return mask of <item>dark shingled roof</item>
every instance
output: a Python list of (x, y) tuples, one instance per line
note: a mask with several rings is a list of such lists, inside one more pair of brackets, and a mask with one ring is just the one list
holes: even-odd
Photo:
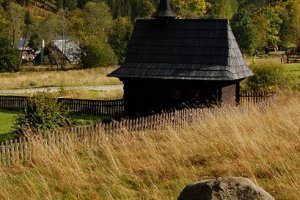
[(108, 75), (121, 78), (145, 78), (166, 79), (189, 80), (215, 80), (225, 81), (238, 80), (253, 75), (252, 71), (248, 67), (242, 55), (232, 31), (228, 20), (210, 20), (206, 19), (186, 20), (173, 19), (168, 21), (150, 20), (141, 20), (137, 21), (135, 27), (129, 46), (125, 63), (119, 68)]

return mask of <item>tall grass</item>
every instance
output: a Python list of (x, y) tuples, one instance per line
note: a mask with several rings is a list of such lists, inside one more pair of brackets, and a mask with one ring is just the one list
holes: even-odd
[(58, 87), (73, 86), (86, 86), (99, 85), (120, 84), (119, 80), (115, 78), (110, 78), (105, 76), (115, 69), (115, 67), (109, 67), (107, 68), (97, 68), (81, 70), (57, 71), (51, 71), (29, 72), (7, 73), (0, 73), (0, 88), (3, 89), (28, 88), (37, 87), (43, 87), (54, 86)]
[(221, 176), (241, 176), (248, 177), (262, 187), (277, 199), (298, 199), (300, 190), (300, 96), (291, 96), (287, 98), (279, 98), (275, 104), (267, 108), (253, 107), (248, 110), (244, 110), (237, 108), (224, 108), (224, 113), (222, 117), (212, 118), (179, 130), (168, 127), (161, 131), (145, 131), (133, 133), (123, 132), (96, 145), (71, 145), (65, 154), (57, 148), (48, 149), (39, 143), (35, 144), (33, 162), (23, 166), (18, 166), (8, 169), (1, 169), (0, 178), (0, 198), (7, 199), (142, 199), (153, 199), (157, 200), (176, 199), (180, 192), (186, 184), (194, 181)]

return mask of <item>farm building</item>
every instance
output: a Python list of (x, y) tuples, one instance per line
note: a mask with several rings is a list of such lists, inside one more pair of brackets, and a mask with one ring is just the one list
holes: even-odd
[[(69, 36), (57, 35), (49, 44), (48, 43), (44, 49), (44, 56), (43, 63), (48, 64), (54, 65), (71, 64), (76, 64), (80, 61), (79, 56), (81, 50), (79, 46), (75, 43), (73, 39)], [(39, 54), (38, 54), (36, 59), (34, 60), (36, 64), (40, 64), (42, 55), (41, 54), (41, 50)]]
[(239, 101), (239, 95), (240, 81), (249, 76), (254, 75), (248, 67), (242, 55), (232, 31), (228, 20), (196, 19), (176, 19), (175, 15), (170, 8), (169, 0), (161, 0), (157, 10), (153, 16), (156, 19), (137, 20), (128, 49), (126, 59), (123, 65), (107, 76), (117, 77), (124, 83), (124, 94), (125, 112), (127, 115), (146, 114), (163, 110), (176, 108), (200, 106), (208, 106), (218, 103), (225, 103), (234, 104)]

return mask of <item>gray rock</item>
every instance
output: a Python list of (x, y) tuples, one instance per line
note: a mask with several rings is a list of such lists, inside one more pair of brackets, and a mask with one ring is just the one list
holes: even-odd
[(219, 177), (221, 178), (206, 180), (190, 184), (185, 187), (178, 198), (178, 200), (274, 200), (274, 198), (264, 190), (256, 185), (249, 179), (241, 177)]

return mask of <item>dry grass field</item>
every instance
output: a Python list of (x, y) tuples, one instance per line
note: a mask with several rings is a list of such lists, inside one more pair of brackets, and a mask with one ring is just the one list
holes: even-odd
[(236, 108), (226, 109), (223, 116), (206, 120), (199, 124), (194, 124), (189, 127), (178, 130), (168, 127), (162, 131), (148, 131), (129, 133), (125, 131), (108, 140), (94, 146), (80, 145), (73, 145), (69, 148), (67, 153), (63, 153), (57, 148), (48, 150), (38, 143), (34, 147), (33, 162), (26, 165), (0, 169), (0, 199), (97, 199), (101, 200), (124, 199), (144, 199), (159, 200), (176, 199), (183, 188), (187, 183), (199, 180), (222, 176), (239, 176), (248, 177), (279, 200), (294, 200), (299, 198), (300, 184), (300, 95), (292, 95), (288, 97), (279, 97), (274, 105), (266, 108), (255, 106), (245, 110)]
[(69, 90), (71, 91), (66, 91), (55, 93), (48, 94), (54, 97), (72, 98), (77, 99), (85, 99), (104, 100), (109, 100), (122, 99), (123, 97), (123, 90), (102, 91), (87, 90)]
[[(60, 88), (62, 89), (58, 92), (47, 92), (43, 93), (50, 97), (58, 98), (65, 98), (84, 99), (103, 100), (109, 100), (122, 99), (123, 97), (123, 90), (107, 90), (109, 91), (101, 90), (98, 91), (94, 90), (65, 90), (64, 88)], [(27, 93), (13, 94), (14, 97), (15, 96), (34, 96), (32, 95), (38, 93), (36, 92), (30, 92), (32, 93)], [(5, 93), (0, 90), (0, 94), (2, 95), (13, 95), (11, 94), (9, 93)]]
[(58, 71), (50, 71), (28, 72), (6, 73), (0, 73), (0, 88), (3, 89), (29, 88), (40, 87), (45, 87), (54, 86), (58, 87), (77, 86), (84, 86), (103, 85), (120, 84), (121, 82), (116, 78), (109, 78), (105, 76), (116, 68), (114, 67), (108, 67), (106, 68), (97, 68), (80, 70)]

